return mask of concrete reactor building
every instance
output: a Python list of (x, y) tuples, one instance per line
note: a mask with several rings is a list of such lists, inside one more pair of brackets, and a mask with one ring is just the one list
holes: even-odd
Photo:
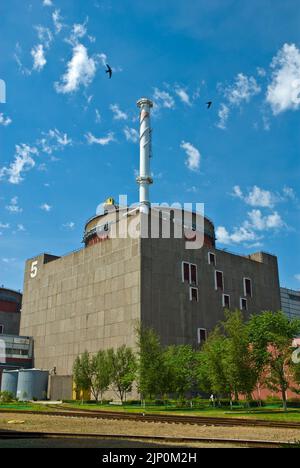
[(85, 248), (64, 257), (43, 254), (26, 262), (21, 327), (21, 335), (34, 337), (34, 366), (46, 370), (56, 368), (57, 375), (70, 378), (75, 358), (86, 350), (93, 353), (99, 350), (126, 345), (136, 348), (136, 322), (157, 330), (163, 345), (176, 344), (192, 344), (195, 348), (205, 341), (207, 335), (224, 316), (224, 309), (242, 309), (246, 316), (266, 310), (281, 310), (277, 257), (261, 252), (245, 256), (236, 255), (217, 248), (213, 223), (198, 210), (177, 207), (150, 205), (149, 188), (153, 182), (150, 169), (151, 151), (151, 137), (150, 114), (152, 103), (147, 99), (141, 99), (138, 103), (140, 110), (140, 173), (137, 179), (140, 190), (140, 202), (131, 208), (121, 203), (117, 204), (109, 198), (100, 211), (85, 225), (84, 240)]

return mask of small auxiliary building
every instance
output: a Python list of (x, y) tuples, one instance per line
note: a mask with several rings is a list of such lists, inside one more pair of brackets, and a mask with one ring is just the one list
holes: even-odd
[[(246, 256), (236, 255), (216, 248), (214, 224), (209, 219), (198, 213), (191, 213), (178, 207), (155, 207), (150, 205), (149, 188), (152, 182), (150, 167), (151, 150), (150, 101), (142, 98), (138, 104), (140, 108), (140, 174), (137, 179), (140, 189), (140, 201), (135, 207), (119, 206), (111, 199), (103, 206), (103, 210), (86, 223), (84, 235), (85, 248), (62, 258), (45, 254), (27, 261), (25, 273), (21, 334), (34, 337), (34, 365), (45, 370), (56, 368), (58, 376), (71, 376), (75, 358), (86, 350), (92, 353), (99, 350), (123, 345), (136, 346), (135, 328), (138, 321), (158, 332), (164, 345), (175, 344), (191, 344), (196, 347), (207, 338), (207, 334), (224, 316), (224, 309), (242, 309), (246, 316), (266, 310), (280, 310), (280, 294), (277, 257), (261, 252)], [(193, 242), (199, 244), (202, 248), (193, 248)]]
[(31, 366), (32, 351), (32, 338), (24, 337), (19, 336), (21, 315), (22, 299), (22, 295), (20, 292), (2, 287), (0, 289), (0, 385), (3, 371), (8, 370), (24, 368), (27, 368)]

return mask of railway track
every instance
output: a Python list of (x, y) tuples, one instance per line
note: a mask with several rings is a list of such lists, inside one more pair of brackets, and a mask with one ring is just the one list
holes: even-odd
[(293, 447), (296, 443), (291, 443), (278, 441), (260, 440), (231, 439), (221, 438), (203, 438), (181, 437), (160, 436), (120, 435), (115, 434), (111, 435), (107, 434), (103, 435), (95, 434), (63, 433), (50, 433), (28, 432), (20, 432), (0, 431), (0, 440), (67, 440), (79, 440), (83, 441), (88, 439), (99, 440), (117, 440), (155, 443), (164, 445), (168, 444), (180, 446), (186, 446), (190, 444), (201, 444), (214, 445), (218, 444), (223, 445), (230, 445), (251, 448), (276, 448)]
[[(256, 427), (294, 429), (300, 430), (300, 423), (290, 423), (279, 421), (272, 421), (252, 419), (226, 418), (217, 418), (201, 416), (185, 416), (153, 414), (131, 413), (123, 413), (115, 411), (98, 411), (82, 410), (78, 411), (67, 409), (62, 409), (59, 411), (36, 411), (16, 410), (15, 413), (25, 415), (40, 415), (59, 417), (80, 418), (118, 420), (131, 420), (141, 422), (190, 425), (209, 426), (234, 427)], [(0, 409), (0, 413), (7, 414), (15, 412), (11, 410), (4, 410)]]

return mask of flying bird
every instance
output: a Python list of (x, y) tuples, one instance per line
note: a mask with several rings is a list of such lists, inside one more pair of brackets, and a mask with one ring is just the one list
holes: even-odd
[(111, 80), (113, 72), (111, 67), (107, 64), (107, 66), (106, 64), (107, 68), (106, 73), (109, 74), (109, 77)]
[(211, 102), (213, 101), (209, 101), (208, 103), (207, 101), (207, 109), (210, 109), (213, 103)]

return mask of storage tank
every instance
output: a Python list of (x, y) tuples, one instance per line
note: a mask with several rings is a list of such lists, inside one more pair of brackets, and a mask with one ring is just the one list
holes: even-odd
[(47, 398), (48, 382), (49, 372), (36, 369), (32, 369), (28, 370), (20, 370), (19, 373), (17, 392), (17, 397), (20, 401), (41, 400), (46, 400)]
[(15, 397), (17, 396), (18, 376), (18, 372), (17, 370), (13, 371), (8, 371), (4, 370), (2, 376), (1, 391), (4, 392), (10, 392)]

